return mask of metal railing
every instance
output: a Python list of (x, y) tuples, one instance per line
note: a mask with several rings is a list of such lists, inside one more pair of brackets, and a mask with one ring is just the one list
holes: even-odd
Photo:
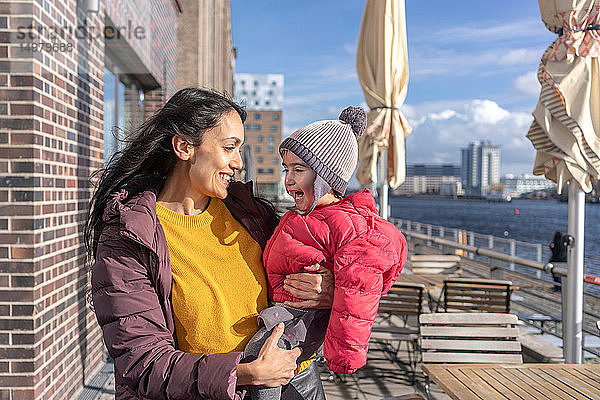
[[(489, 265), (491, 277), (501, 277), (503, 271), (508, 271), (512, 274), (528, 279), (550, 281), (557, 287), (562, 287), (560, 300), (539, 291), (522, 288), (518, 290), (530, 299), (534, 298), (542, 304), (555, 304), (561, 308), (561, 327), (565, 327), (564, 318), (566, 314), (565, 309), (569, 300), (567, 293), (567, 270), (561, 265), (554, 265), (542, 262), (543, 252), (542, 245), (523, 242), (512, 239), (500, 238), (459, 229), (439, 226), (400, 219), (391, 218), (390, 222), (394, 223), (407, 237), (422, 242), (428, 246), (440, 248), (444, 253), (458, 249), (463, 251), (463, 256)], [(594, 321), (600, 320), (600, 315), (584, 305), (584, 322), (590, 322), (583, 326), (582, 330), (585, 334), (600, 337)], [(545, 307), (529, 303), (525, 301), (513, 300), (518, 305), (533, 312), (549, 316), (555, 313)], [(600, 302), (600, 286), (587, 284), (583, 296), (588, 296), (596, 304)], [(563, 335), (562, 329), (554, 331), (525, 320), (524, 322), (536, 327), (544, 332), (558, 337), (562, 339)], [(584, 350), (600, 358), (600, 348), (582, 346)], [(563, 283), (554, 281), (553, 276), (560, 276)]]

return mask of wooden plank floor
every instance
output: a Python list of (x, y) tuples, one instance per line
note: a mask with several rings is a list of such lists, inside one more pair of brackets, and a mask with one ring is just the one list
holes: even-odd
[[(425, 397), (423, 392), (425, 379), (419, 365), (415, 377), (416, 381), (413, 386), (411, 379), (411, 374), (407, 364), (397, 364), (384, 351), (378, 350), (379, 345), (373, 345), (369, 351), (367, 365), (351, 375), (342, 376), (342, 381), (330, 379), (330, 375), (325, 366), (320, 368), (322, 380), (327, 400), (379, 400), (411, 393), (419, 393)], [(432, 398), (436, 400), (449, 400), (450, 398), (439, 389), (436, 384), (431, 383)], [(404, 345), (398, 356), (401, 361), (407, 361), (407, 354)]]

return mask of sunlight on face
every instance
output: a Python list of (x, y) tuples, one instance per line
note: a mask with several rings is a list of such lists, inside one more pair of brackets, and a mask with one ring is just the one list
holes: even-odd
[(309, 167), (306, 163), (290, 151), (285, 151), (282, 156), (283, 160), (282, 164), (285, 174), (285, 187), (288, 193), (294, 199), (295, 205), (298, 210), (305, 210), (309, 208), (314, 199), (314, 183), (316, 176), (316, 172)]
[(237, 112), (232, 111), (223, 115), (219, 124), (213, 128), (205, 132), (202, 144), (194, 148), (194, 156), (191, 160), (189, 172), (193, 190), (200, 195), (224, 199), (227, 195), (227, 190), (236, 170), (243, 168), (243, 164), (240, 152), (244, 139), (244, 127)]

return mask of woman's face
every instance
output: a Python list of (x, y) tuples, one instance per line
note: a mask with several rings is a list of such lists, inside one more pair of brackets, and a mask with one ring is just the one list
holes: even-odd
[(199, 195), (224, 199), (227, 195), (228, 186), (234, 175), (235, 170), (240, 170), (243, 166), (240, 149), (244, 139), (244, 127), (237, 112), (232, 111), (222, 115), (220, 124), (205, 132), (201, 145), (194, 147), (194, 152), (190, 160), (189, 172), (192, 189)]
[(309, 208), (314, 199), (314, 182), (316, 178), (316, 172), (312, 169), (291, 151), (285, 151), (282, 156), (283, 160), (282, 164), (285, 174), (285, 188), (295, 201), (295, 205), (298, 210), (305, 210)]

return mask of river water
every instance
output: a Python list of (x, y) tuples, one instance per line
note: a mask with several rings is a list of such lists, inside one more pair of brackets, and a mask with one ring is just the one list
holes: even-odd
[[(487, 201), (408, 198), (390, 197), (391, 216), (418, 222), (466, 230), (526, 242), (543, 244), (543, 263), (549, 259), (550, 253), (548, 245), (557, 229), (567, 233), (568, 219), (568, 206), (567, 202), (531, 200), (515, 200), (510, 203), (496, 203)], [(584, 249), (588, 274), (600, 275), (600, 204), (587, 203), (585, 209), (585, 238)]]

